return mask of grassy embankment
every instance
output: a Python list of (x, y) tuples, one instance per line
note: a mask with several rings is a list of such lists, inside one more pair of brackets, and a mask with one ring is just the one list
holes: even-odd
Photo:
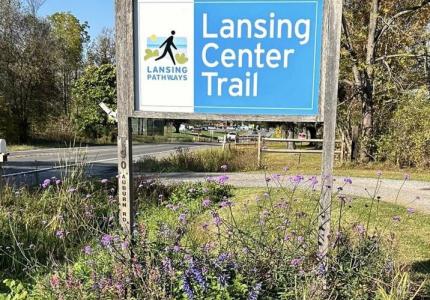
[[(259, 168), (257, 162), (257, 152), (255, 147), (236, 147), (232, 146), (231, 149), (223, 152), (221, 149), (209, 149), (194, 151), (179, 151), (169, 156), (160, 159), (148, 158), (138, 163), (139, 167), (139, 171), (146, 172), (216, 172), (221, 171), (219, 166), (228, 165), (228, 170), (232, 172), (252, 172), (266, 170), (272, 173), (281, 173), (287, 166), (291, 174), (314, 175), (319, 174), (321, 169), (321, 155), (317, 154), (293, 154), (263, 153), (262, 163), (263, 167)], [(337, 160), (334, 171), (334, 175), (348, 177), (361, 177), (374, 178), (377, 172), (381, 171), (385, 179), (392, 179), (403, 180), (405, 174), (409, 174), (412, 180), (430, 181), (430, 171), (411, 168), (402, 169), (391, 165), (380, 163), (356, 164), (347, 162), (342, 164)]]

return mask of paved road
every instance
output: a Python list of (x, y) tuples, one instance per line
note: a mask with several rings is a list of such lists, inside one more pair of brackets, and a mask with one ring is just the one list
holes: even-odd
[[(430, 182), (414, 181), (406, 181), (403, 186), (403, 181), (386, 179), (382, 178), (379, 190), (375, 195), (381, 197), (382, 201), (399, 204), (407, 207), (411, 207), (430, 214)], [(344, 177), (336, 177), (335, 187), (341, 186), (345, 186), (343, 193), (354, 196), (368, 198), (373, 195), (377, 184), (377, 179), (373, 178), (352, 178), (352, 184), (344, 184)], [(260, 173), (230, 173), (225, 175), (229, 177), (228, 183), (238, 187), (266, 187), (267, 184), (265, 175)], [(188, 181), (193, 182), (205, 180), (209, 177), (219, 176), (221, 174), (205, 173), (173, 173), (169, 174), (148, 174), (148, 175), (164, 179), (171, 182)], [(270, 180), (269, 185), (275, 187), (280, 185), (274, 180)], [(284, 187), (289, 178), (281, 178), (281, 182)], [(303, 183), (302, 187), (309, 187), (309, 183)], [(304, 176), (306, 181), (311, 176)]]
[[(9, 157), (9, 161), (5, 164), (4, 173), (8, 179), (16, 183), (24, 182), (29, 184), (36, 183), (44, 178), (48, 178), (54, 176), (60, 177), (64, 169), (49, 170), (36, 174), (31, 174), (15, 176), (9, 176), (12, 175), (37, 170), (50, 169), (57, 166), (71, 165), (85, 161), (89, 163), (91, 167), (87, 170), (90, 176), (114, 176), (117, 172), (117, 146), (94, 146), (82, 148), (53, 148), (14, 152)], [(176, 144), (155, 144), (133, 145), (133, 157), (135, 161), (145, 156), (158, 156), (167, 155), (179, 148), (185, 148), (208, 147), (208, 144), (183, 144), (180, 143)]]

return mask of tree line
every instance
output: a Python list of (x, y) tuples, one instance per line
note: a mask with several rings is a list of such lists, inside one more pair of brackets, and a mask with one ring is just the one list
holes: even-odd
[[(338, 130), (350, 141), (357, 135), (358, 142), (353, 149), (348, 149), (350, 153), (355, 152), (358, 159), (364, 162), (379, 160), (387, 160), (402, 166), (430, 166), (430, 109), (429, 105), (430, 79), (430, 0), (344, 0), (344, 9), (342, 20), (341, 65), (340, 69)], [(79, 20), (70, 13), (57, 13), (46, 18), (39, 18), (35, 12), (43, 0), (0, 0), (0, 114), (0, 133), (17, 142), (26, 142), (34, 133), (59, 124), (70, 123), (64, 130), (71, 128), (81, 136), (94, 139), (104, 136), (114, 139), (115, 125), (98, 107), (99, 102), (104, 101), (114, 109), (116, 108), (115, 44), (113, 31), (107, 30), (91, 42), (88, 33), (88, 24)]]
[[(0, 135), (15, 143), (26, 143), (37, 134), (47, 134), (79, 128), (79, 123), (86, 113), (85, 108), (81, 111), (79, 107), (83, 102), (73, 95), (80, 93), (77, 85), (82, 77), (87, 76), (86, 72), (95, 72), (95, 68), (106, 64), (104, 71), (112, 73), (115, 78), (115, 47), (113, 30), (105, 29), (101, 35), (91, 42), (88, 32), (89, 26), (86, 22), (82, 22), (69, 12), (59, 12), (47, 17), (38, 17), (37, 12), (44, 1), (40, 0), (0, 0), (0, 114)], [(112, 92), (106, 91), (106, 95), (93, 95), (113, 99)], [(109, 82), (110, 86), (114, 88), (115, 82)], [(61, 128), (59, 124), (66, 125)]]

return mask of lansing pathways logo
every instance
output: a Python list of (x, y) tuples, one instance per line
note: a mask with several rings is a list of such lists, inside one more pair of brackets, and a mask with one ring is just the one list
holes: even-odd
[(169, 37), (159, 37), (154, 34), (147, 38), (147, 48), (145, 52), (144, 60), (149, 64), (146, 69), (147, 73), (147, 80), (162, 81), (188, 81), (188, 69), (186, 65), (188, 61), (187, 52), (187, 39), (184, 37), (175, 37), (176, 33), (173, 29)]

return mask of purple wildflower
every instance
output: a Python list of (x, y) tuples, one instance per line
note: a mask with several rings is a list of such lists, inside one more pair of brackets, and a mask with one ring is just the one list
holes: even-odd
[(55, 181), (55, 184), (58, 186), (62, 184), (62, 181), (59, 179)]
[(300, 266), (302, 264), (303, 260), (302, 258), (295, 258), (291, 260), (290, 264), (291, 266), (296, 268)]
[(226, 207), (230, 207), (234, 204), (232, 202), (228, 200), (225, 200), (220, 203), (220, 207), (224, 208)]
[(316, 176), (313, 176), (309, 179), (311, 187), (314, 191), (315, 190), (318, 183), (318, 180)]
[(319, 264), (316, 271), (317, 275), (321, 276), (325, 275), (327, 271), (325, 266), (324, 263), (319, 263)]
[(57, 230), (55, 234), (57, 238), (62, 239), (64, 238), (64, 231), (62, 230)]
[(382, 171), (380, 170), (379, 169), (376, 173), (377, 177), (381, 177), (382, 175)]
[(127, 241), (123, 241), (121, 244), (121, 249), (123, 250), (127, 250), (129, 246), (129, 242)]
[(347, 184), (352, 184), (352, 179), (350, 178), (344, 178), (344, 183)]
[(92, 248), (88, 245), (84, 247), (82, 251), (83, 251), (83, 253), (87, 255), (91, 255), (92, 251)]
[(217, 182), (220, 184), (225, 184), (229, 179), (229, 177), (224, 175), (221, 175), (223, 176), (219, 176), (217, 179)]
[(226, 170), (227, 172), (228, 166), (226, 165), (222, 165), (220, 168), (221, 170), (225, 172)]
[(407, 213), (410, 215), (415, 213), (415, 209), (413, 208), (407, 208)]
[(207, 288), (207, 283), (201, 270), (193, 263), (192, 262), (189, 271), (192, 274), (194, 278), (203, 290), (206, 290)]
[(187, 222), (187, 218), (186, 214), (180, 214), (178, 220), (179, 218), (179, 220), (182, 224), (186, 224)]
[(101, 240), (101, 244), (105, 247), (106, 247), (110, 246), (113, 240), (113, 237), (110, 235), (106, 234), (102, 236)]
[(214, 223), (218, 228), (221, 225), (222, 221), (222, 220), (219, 215), (218, 213), (212, 213)]
[(222, 253), (218, 256), (218, 261), (221, 263), (226, 261), (230, 259), (230, 254), (228, 253), (224, 253), (226, 252)]
[(283, 168), (284, 172), (288, 172), (289, 170), (289, 166), (288, 168), (287, 166)]
[(275, 181), (280, 181), (281, 177), (281, 175), (279, 174), (274, 174), (270, 177)]
[(179, 245), (175, 245), (173, 248), (173, 252), (177, 253), (180, 252), (181, 248)]
[(294, 176), (290, 178), (291, 182), (295, 185), (299, 185), (304, 179), (304, 177), (300, 175), (295, 175), (297, 176)]
[(207, 207), (211, 206), (212, 203), (210, 199), (204, 199), (202, 202), (202, 206), (205, 208), (209, 208)]
[(366, 231), (366, 230), (364, 225), (360, 224), (358, 224), (355, 228), (355, 230), (359, 233), (357, 234), (364, 235)]
[(214, 223), (216, 226), (220, 226), (222, 222), (221, 218), (219, 216), (215, 216), (217, 217), (214, 217)]
[(183, 278), (183, 289), (185, 293), (188, 297), (190, 300), (194, 299), (194, 294), (190, 283), (187, 277), (185, 275)]
[(256, 285), (251, 291), (248, 296), (248, 300), (257, 300), (259, 295), (261, 291), (262, 284), (261, 283), (257, 283)]
[(48, 188), (51, 184), (51, 179), (45, 179), (41, 185), (43, 189), (44, 189)]
[(173, 272), (173, 269), (170, 258), (166, 257), (162, 259), (162, 264), (164, 272), (170, 274)]

